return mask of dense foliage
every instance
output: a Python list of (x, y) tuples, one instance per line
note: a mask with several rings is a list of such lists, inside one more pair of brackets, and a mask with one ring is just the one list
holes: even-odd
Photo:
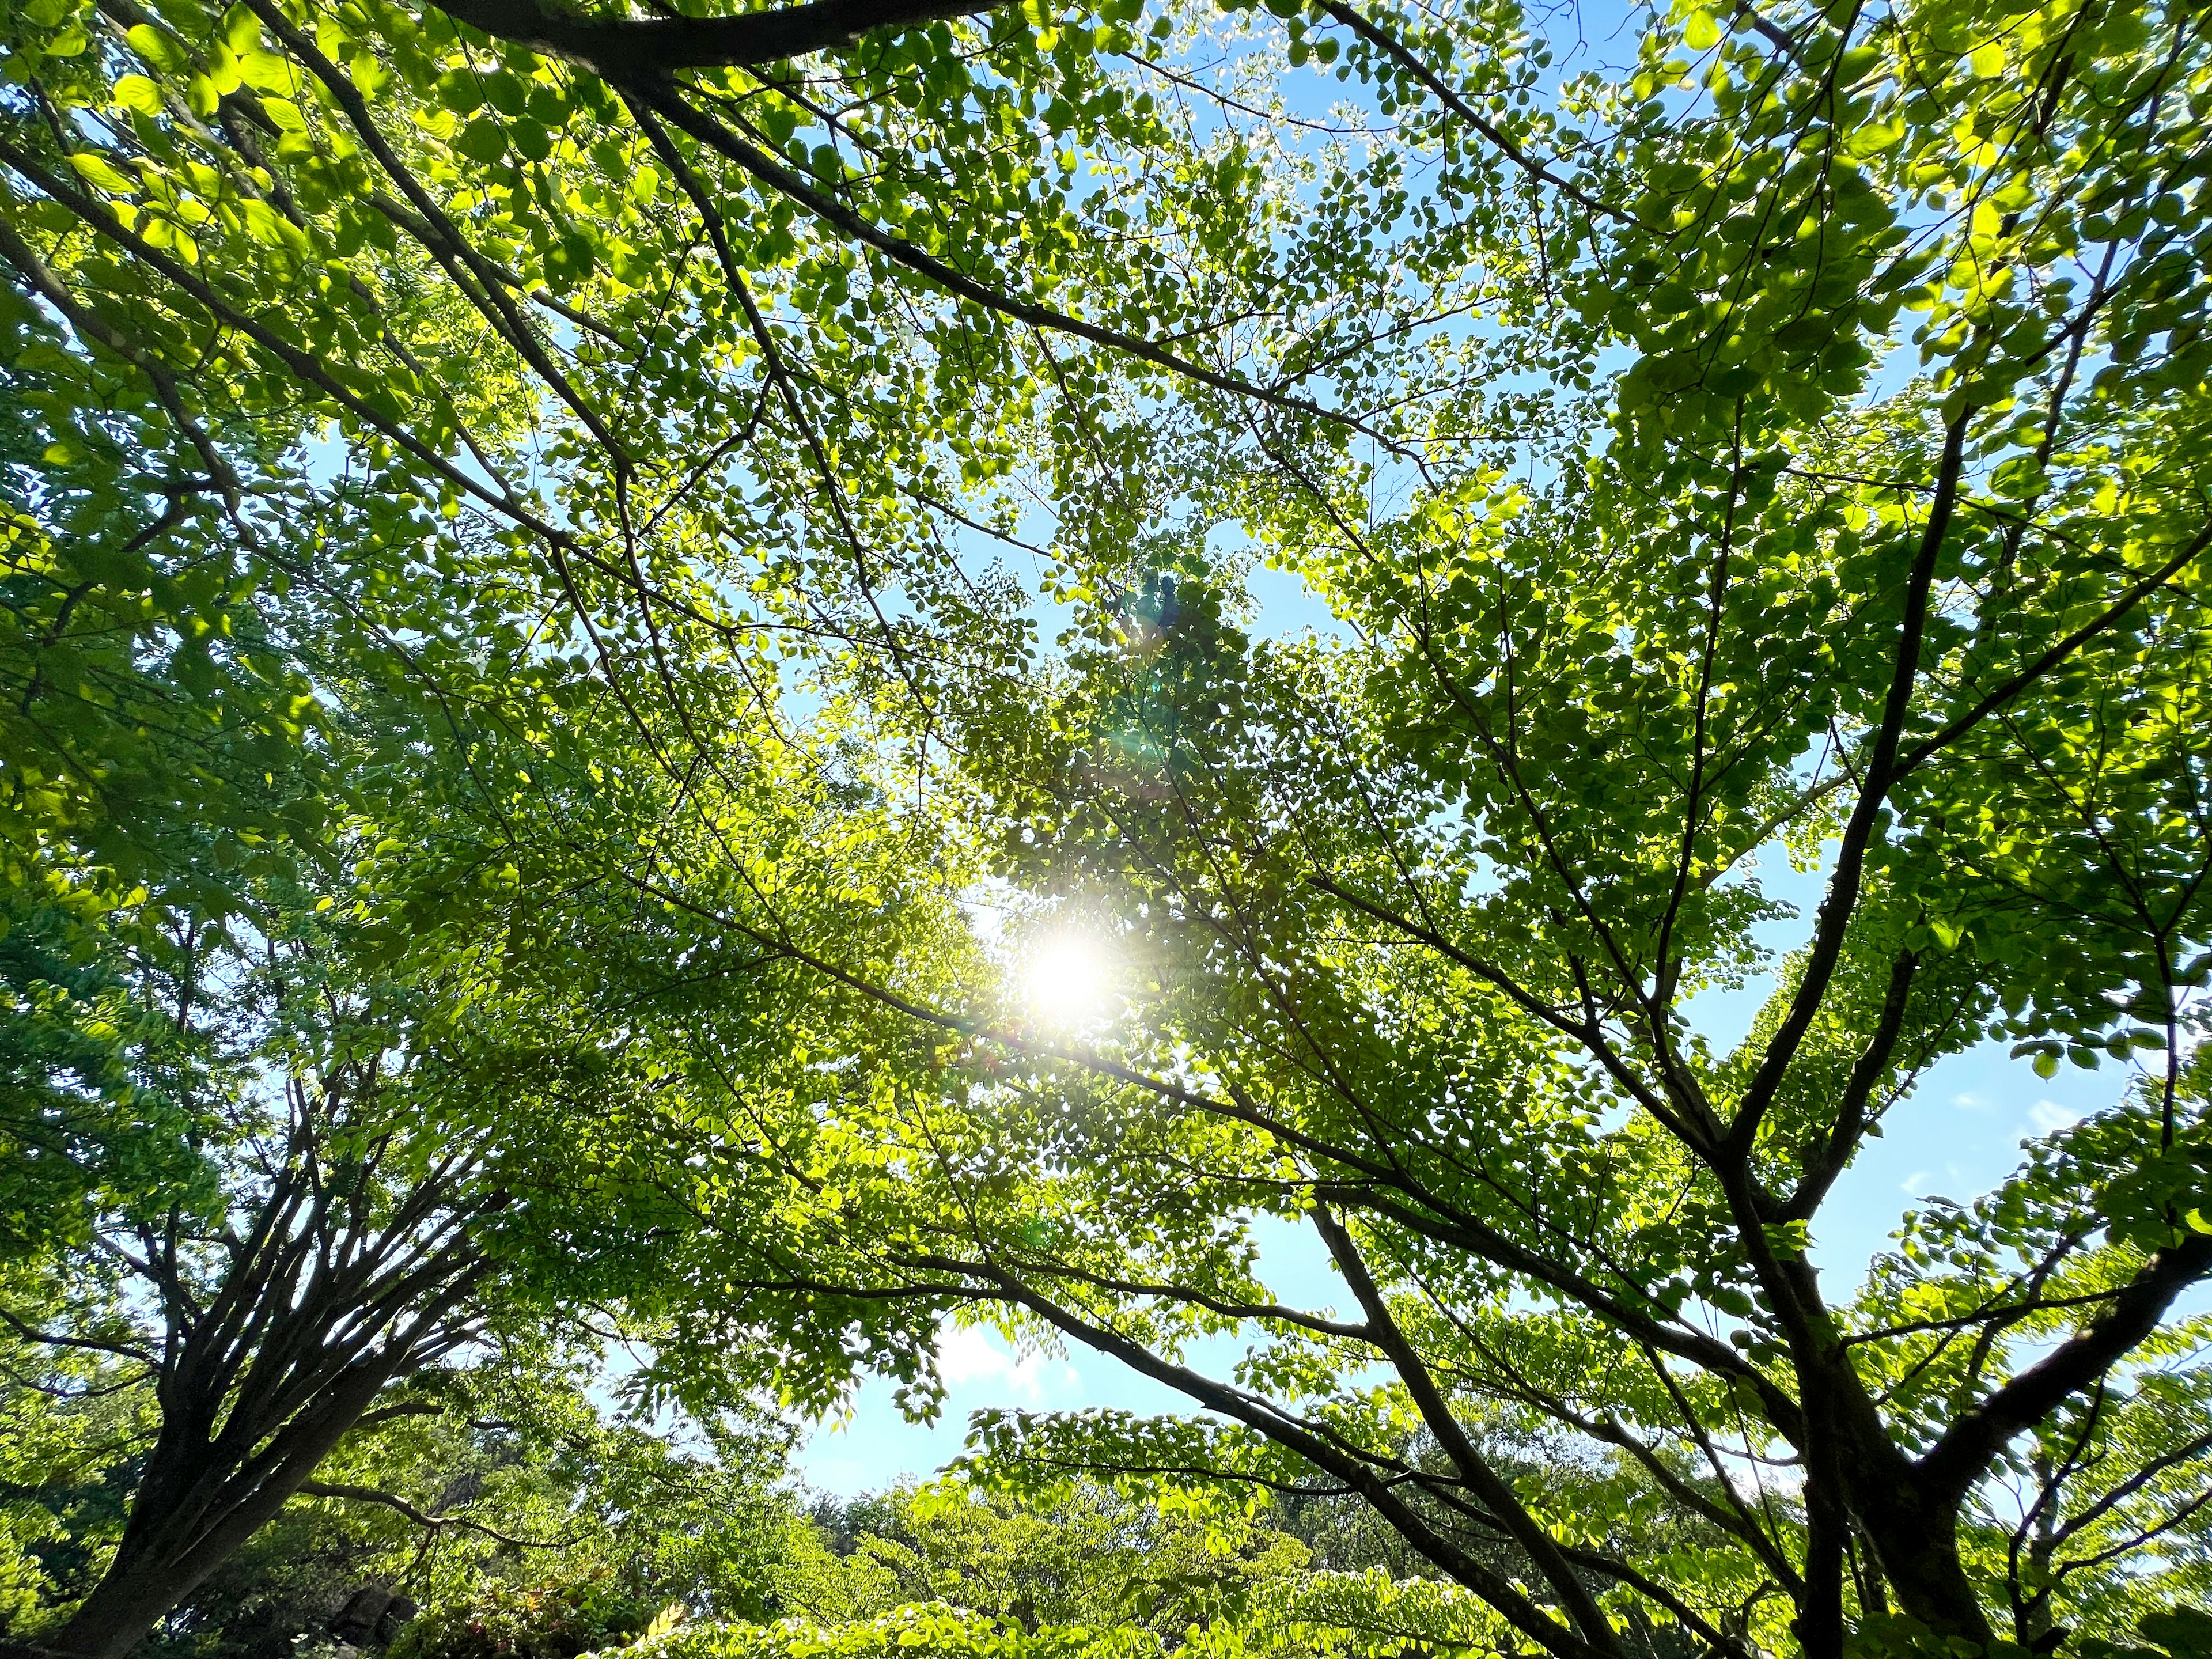
[[(458, 1368), (639, 1340), (621, 1384), (640, 1412), (831, 1409), (872, 1370), (930, 1413), (945, 1320), (1095, 1350), (1205, 1413), (987, 1413), (968, 1474), (1037, 1504), (1085, 1475), (1132, 1515), (1205, 1516), (1203, 1539), (1274, 1503), (1382, 1572), (1240, 1575), (1285, 1601), (1273, 1626), (1533, 1655), (2059, 1651), (2197, 1640), (2159, 1608), (2212, 1597), (2212, 1443), (2202, 1285), (2212, 1270), (2212, 1054), (2200, 1045), (2212, 929), (2206, 740), (2212, 40), (2201, 8), (2088, 0), (1844, 0), (1546, 17), (1504, 0), (1004, 5), (864, 0), (712, 14), (514, 0), (13, 0), (0, 104), (0, 1253), (14, 1457), (79, 1472), (11, 1516), (8, 1611), (49, 1651), (118, 1656), (312, 1505), (440, 1510), (345, 1470)], [(1996, 1190), (1916, 1212), (1876, 1260), (1837, 1260), (1826, 1230), (1838, 1183), (1876, 1134), (1912, 1133), (1936, 1063), (1993, 1042), (2030, 1073), (2110, 1067), (2107, 1109), (2035, 1142)], [(1112, 1605), (1041, 1571), (1089, 1521), (960, 1510), (1008, 1574), (943, 1641), (997, 1652)], [(947, 1523), (919, 1512), (817, 1578), (834, 1620), (940, 1590)], [(1073, 945), (1116, 966), (1114, 1006), (1047, 1018), (1020, 975)], [(1112, 1641), (1143, 1649), (1224, 1585), (1160, 1571)], [(1326, 613), (1328, 631), (1269, 638), (1249, 624), (1261, 560)], [(906, 1626), (664, 1640), (874, 1650)], [(1788, 950), (1763, 947), (1784, 860), (1822, 884)], [(1701, 993), (1757, 987), (1765, 1006), (1742, 1042), (1715, 1040)], [(1261, 1247), (1310, 1231), (1331, 1276), (1289, 1286)], [(781, 1613), (740, 1560), (721, 1594)]]
[(956, 1484), (896, 1487), (841, 1504), (823, 1504), (813, 1514), (827, 1553), (794, 1572), (780, 1597), (784, 1610), (827, 1627), (866, 1624), (906, 1607), (940, 1602), (1024, 1628), (1142, 1626), (1171, 1640), (1192, 1626), (1243, 1613), (1255, 1595), (1302, 1579), (1312, 1557), (1297, 1528), (1282, 1516), (1224, 1516), (1132, 1501), (1096, 1484), (1073, 1482), (1026, 1503)]

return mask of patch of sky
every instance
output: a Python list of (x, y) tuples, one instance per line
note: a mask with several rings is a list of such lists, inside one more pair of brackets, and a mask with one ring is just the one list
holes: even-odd
[(1348, 641), (1353, 637), (1352, 631), (1302, 574), (1286, 566), (1263, 562), (1258, 549), (1240, 526), (1223, 522), (1209, 532), (1206, 544), (1209, 559), (1218, 567), (1240, 574), (1247, 602), (1239, 618), (1254, 639), (1288, 639), (1309, 635)]

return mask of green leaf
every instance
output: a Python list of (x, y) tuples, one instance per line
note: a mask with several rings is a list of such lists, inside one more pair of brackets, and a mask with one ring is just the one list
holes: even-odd
[(158, 87), (150, 78), (137, 75), (127, 75), (118, 78), (112, 88), (113, 100), (118, 106), (148, 117), (154, 117), (161, 114), (163, 106)]
[(504, 157), (507, 148), (506, 125), (495, 118), (481, 117), (469, 121), (452, 142), (454, 150), (471, 160), (486, 166), (494, 165)]
[(125, 34), (129, 43), (143, 59), (157, 69), (172, 75), (181, 75), (189, 71), (190, 61), (185, 52), (166, 33), (151, 25), (141, 23), (131, 27)]
[(125, 175), (97, 152), (78, 151), (70, 154), (67, 158), (71, 167), (78, 175), (101, 190), (116, 195), (134, 192), (138, 187), (137, 182)]
[(531, 119), (518, 119), (507, 124), (506, 137), (517, 153), (532, 161), (543, 161), (550, 155), (553, 146), (551, 136), (544, 126)]

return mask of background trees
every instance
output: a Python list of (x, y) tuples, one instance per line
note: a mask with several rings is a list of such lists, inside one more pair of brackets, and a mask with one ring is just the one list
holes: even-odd
[(1068, 1482), (1032, 1504), (948, 1482), (921, 1489), (902, 1486), (842, 1503), (823, 1500), (812, 1511), (827, 1558), (801, 1565), (781, 1596), (782, 1610), (825, 1626), (866, 1622), (912, 1605), (941, 1602), (1032, 1631), (1042, 1626), (1145, 1626), (1173, 1641), (1191, 1627), (1247, 1614), (1255, 1592), (1300, 1581), (1310, 1558), (1287, 1516), (1225, 1517), (1134, 1502), (1091, 1482)]

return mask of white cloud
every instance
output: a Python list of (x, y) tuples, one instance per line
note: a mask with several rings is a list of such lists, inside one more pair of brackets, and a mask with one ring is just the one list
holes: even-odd
[(1919, 1196), (1919, 1189), (1929, 1172), (1923, 1170), (1914, 1172), (1900, 1183), (1900, 1189), (1910, 1195)]
[(1986, 1097), (1972, 1091), (1965, 1091), (1953, 1097), (1951, 1103), (1955, 1108), (1964, 1110), (1984, 1114), (1992, 1109), (1992, 1103)]
[(940, 1329), (937, 1346), (939, 1370), (947, 1382), (957, 1388), (974, 1383), (997, 1382), (1030, 1399), (1042, 1399), (1047, 1381), (1073, 1381), (1077, 1375), (1073, 1366), (1059, 1366), (1065, 1378), (1049, 1375), (1052, 1369), (1046, 1356), (1035, 1351), (1017, 1356), (1007, 1352), (990, 1331), (949, 1325)]
[(2029, 1118), (2039, 1133), (2048, 1134), (2065, 1128), (2080, 1121), (2081, 1115), (2079, 1111), (2064, 1107), (2048, 1100), (2040, 1100), (2030, 1109)]

